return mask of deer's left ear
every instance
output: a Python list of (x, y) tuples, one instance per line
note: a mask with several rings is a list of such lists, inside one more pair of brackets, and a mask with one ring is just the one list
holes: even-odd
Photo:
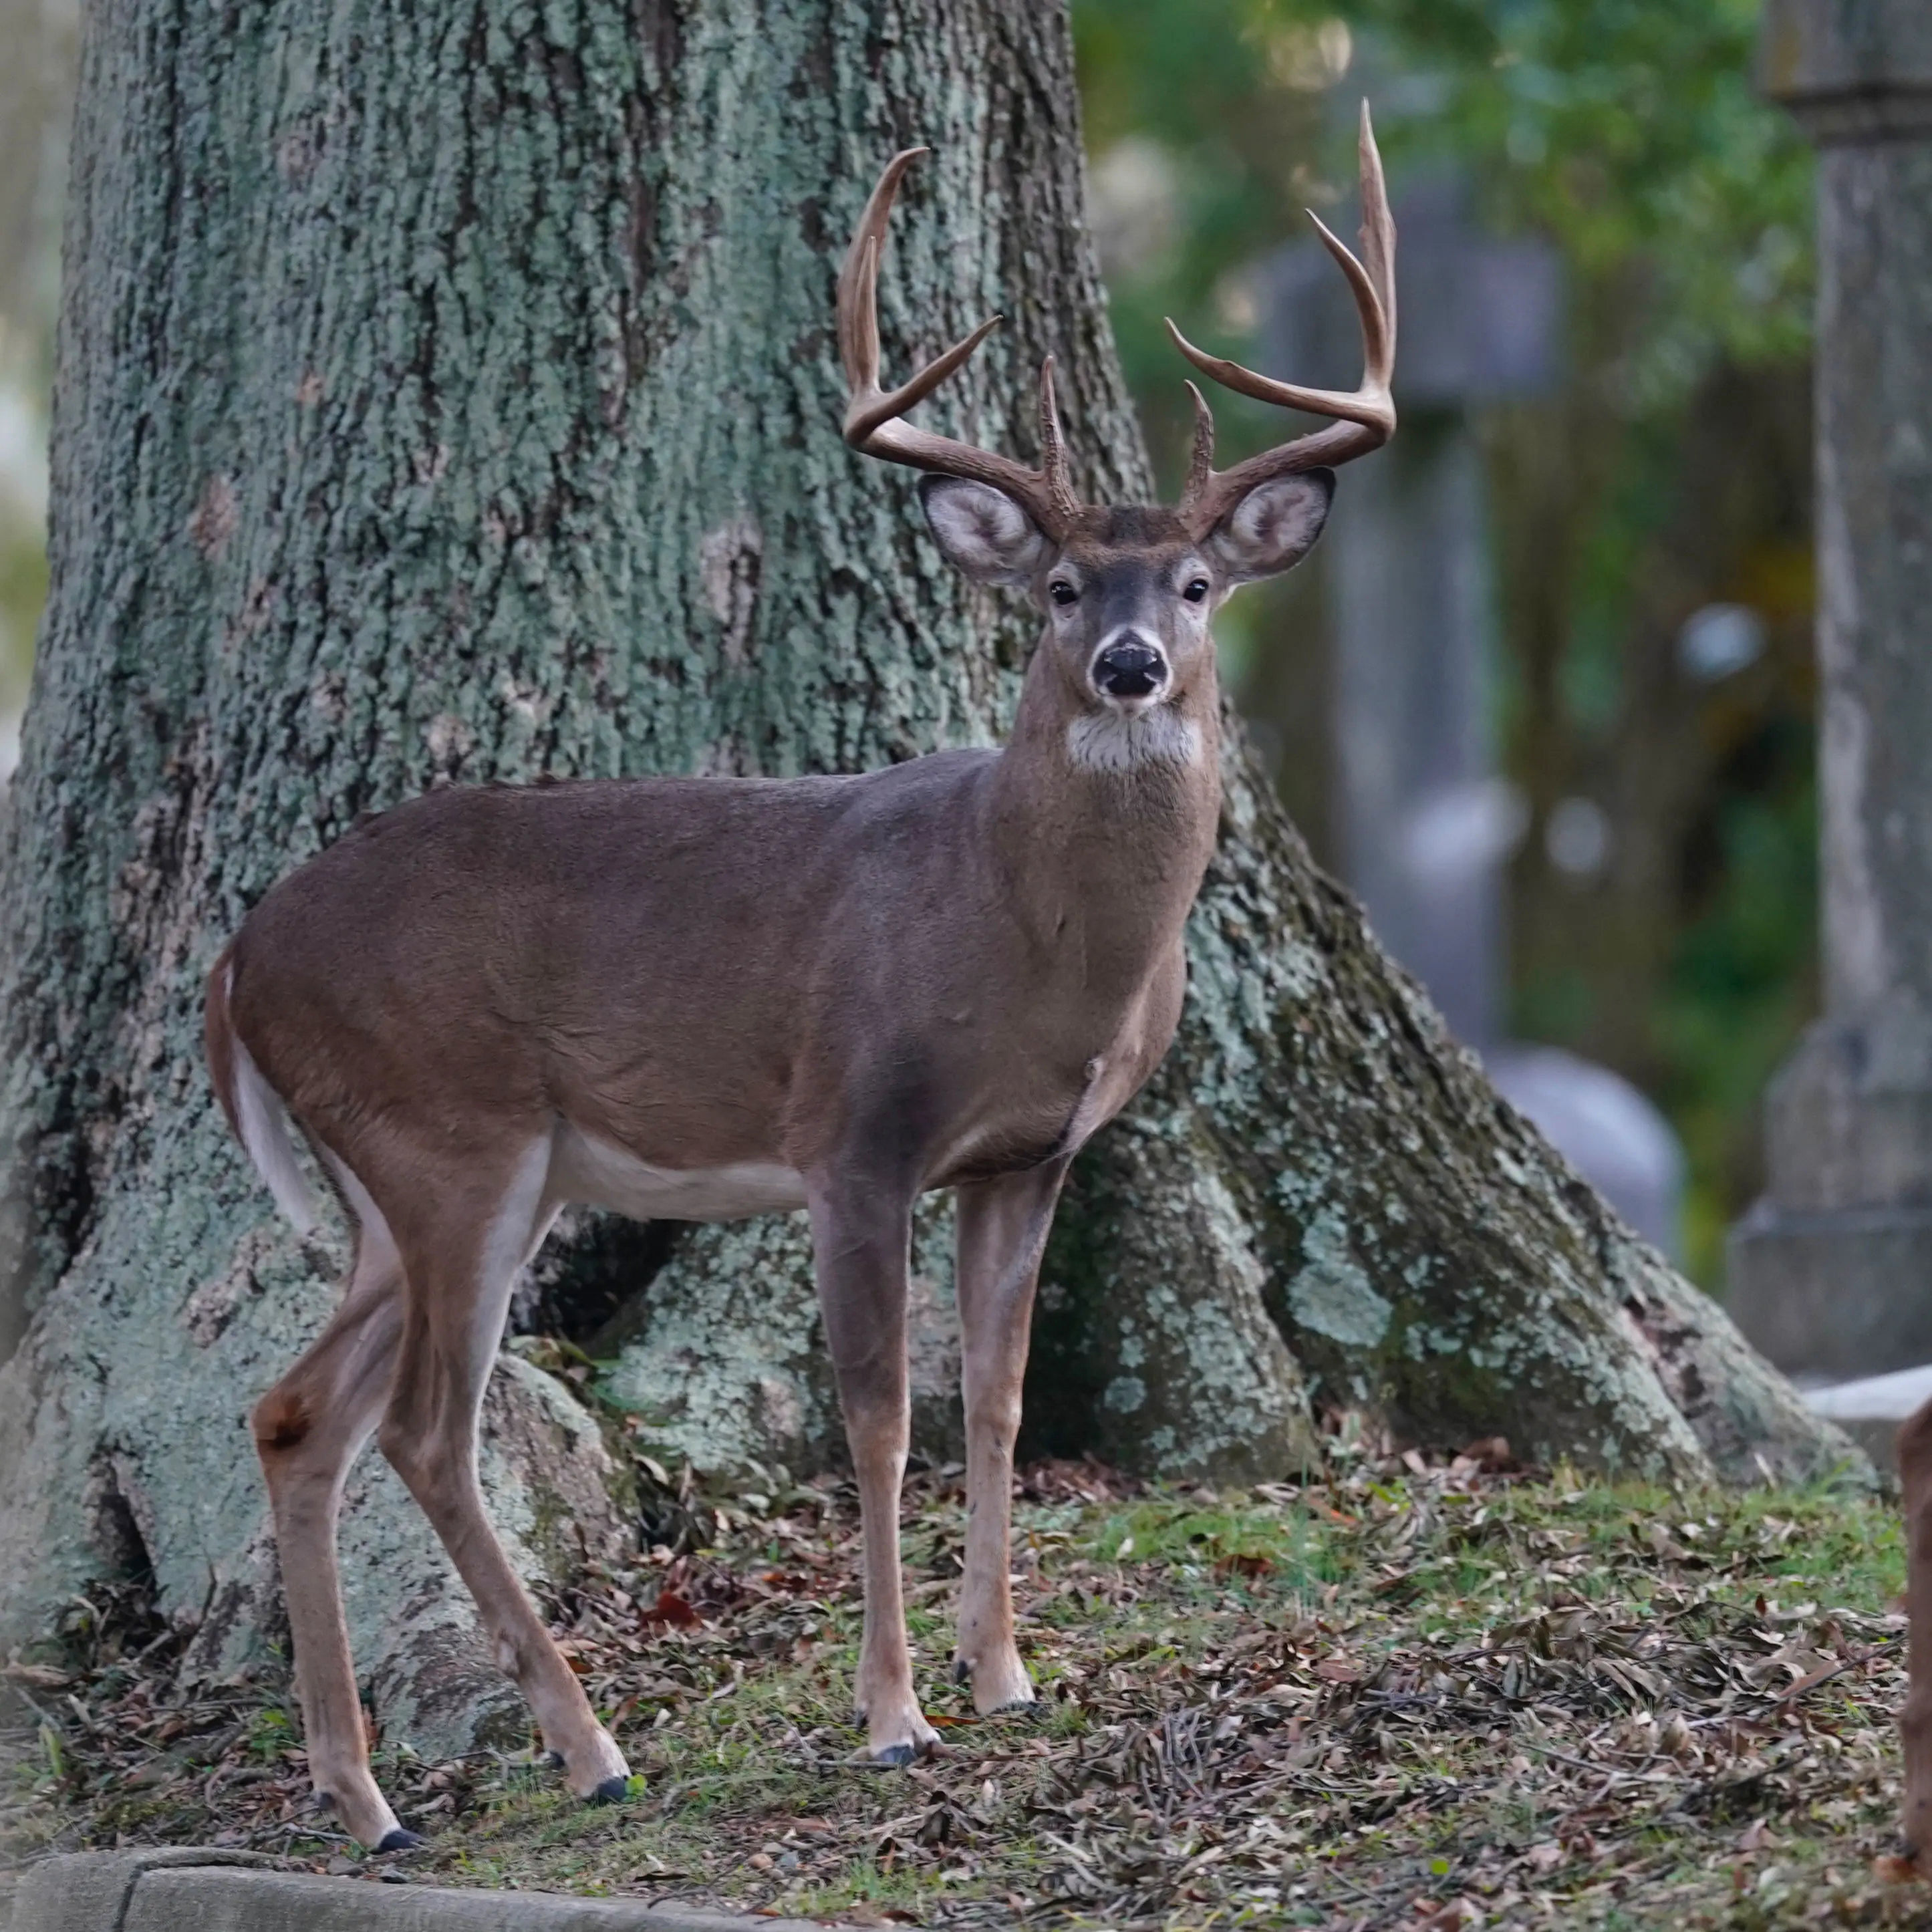
[(1018, 502), (1000, 488), (972, 481), (930, 474), (920, 478), (919, 492), (930, 529), (948, 560), (970, 579), (981, 584), (1020, 587), (1028, 584), (1048, 548), (1046, 538)]
[(1334, 472), (1324, 468), (1260, 483), (1246, 494), (1206, 540), (1230, 584), (1238, 584), (1284, 572), (1300, 560), (1318, 539), (1328, 516), (1335, 486)]

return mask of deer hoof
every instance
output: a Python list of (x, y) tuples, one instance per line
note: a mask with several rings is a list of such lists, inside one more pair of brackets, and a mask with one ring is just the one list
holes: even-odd
[(1030, 1692), (1016, 1695), (977, 1714), (982, 1717), (1006, 1716), (1034, 1714), (1039, 1708), (1040, 1700), (1036, 1696)]
[(913, 1762), (916, 1754), (916, 1746), (907, 1742), (884, 1746), (870, 1754), (869, 1762), (877, 1768), (893, 1769), (904, 1768)]
[(1027, 1670), (1016, 1653), (1009, 1647), (1002, 1653), (988, 1654), (972, 1663), (963, 1657), (955, 1659), (954, 1676), (957, 1683), (973, 1684), (975, 1713), (982, 1718), (1031, 1708), (1039, 1702)]
[(586, 1802), (597, 1804), (613, 1804), (625, 1802), (630, 1795), (630, 1780), (626, 1776), (614, 1775), (602, 1780), (594, 1789)]
[(422, 1835), (399, 1826), (389, 1831), (374, 1849), (376, 1854), (382, 1855), (409, 1850), (424, 1845), (426, 1841)]

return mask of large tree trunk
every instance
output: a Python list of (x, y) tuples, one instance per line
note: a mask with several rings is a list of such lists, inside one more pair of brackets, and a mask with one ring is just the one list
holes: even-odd
[[(218, 1120), (200, 1062), (200, 976), (250, 902), (364, 812), (446, 782), (661, 770), (786, 773), (868, 766), (998, 732), (1031, 626), (941, 569), (899, 476), (843, 450), (830, 322), (836, 256), (878, 163), (897, 146), (926, 142), (884, 279), (889, 355), (901, 368), (995, 308), (1011, 318), (934, 418), (1024, 452), (1031, 369), (1054, 350), (1087, 489), (1136, 495), (1147, 482), (1083, 232), (1071, 54), (1061, 10), (1030, 0), (560, 0), (356, 1), (320, 11), (151, 0), (91, 10), (77, 133), (56, 404), (53, 595), (1, 857), (0, 1093), (12, 1173), (0, 1406), (0, 1628), (27, 1634), (106, 1566), (150, 1564), (165, 1607), (202, 1616), (205, 1656), (228, 1659), (273, 1604), (272, 1568), (243, 1412), (326, 1317), (343, 1256), (284, 1230)], [(1702, 1299), (1624, 1232), (1486, 1086), (1306, 854), (1235, 744), (1221, 850), (1193, 928), (1193, 985), (1182, 1036), (1154, 1089), (1082, 1166), (1050, 1261), (1032, 1407), (1036, 1440), (1174, 1472), (1280, 1472), (1310, 1447), (1310, 1390), (1435, 1442), (1502, 1431), (1528, 1453), (1680, 1478), (1812, 1468), (1845, 1452)], [(708, 1465), (823, 1457), (836, 1438), (796, 1220), (625, 1239), (593, 1226), (541, 1268), (533, 1306), (620, 1354), (610, 1384), (671, 1448)], [(462, 1630), (440, 1558), (388, 1474), (366, 1464), (344, 1559), (361, 1654), (392, 1672), (391, 1712), (431, 1739), (464, 1718)], [(568, 1560), (560, 1528), (621, 1534), (622, 1487), (591, 1419), (562, 1388), (507, 1358), (490, 1408), (492, 1499), (533, 1568)], [(944, 1211), (932, 1210), (919, 1240), (920, 1378), (928, 1443), (950, 1432)]]

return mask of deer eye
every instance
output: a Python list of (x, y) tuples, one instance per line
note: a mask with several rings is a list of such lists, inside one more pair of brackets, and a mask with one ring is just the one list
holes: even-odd
[(1206, 580), (1198, 578), (1190, 581), (1182, 593), (1188, 602), (1198, 604), (1207, 596), (1210, 587)]
[(1072, 584), (1063, 580), (1054, 580), (1050, 585), (1050, 594), (1055, 604), (1064, 606), (1071, 604), (1077, 601), (1078, 592)]

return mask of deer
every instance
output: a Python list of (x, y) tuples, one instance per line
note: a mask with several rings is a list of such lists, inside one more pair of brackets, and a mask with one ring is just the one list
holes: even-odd
[(214, 962), (206, 985), (206, 1060), (226, 1120), (285, 1215), (306, 1230), (316, 1208), (298, 1151), (304, 1144), (353, 1236), (346, 1286), (319, 1339), (250, 1412), (278, 1545), (313, 1787), (358, 1843), (381, 1852), (414, 1845), (372, 1777), (338, 1581), (335, 1522), (348, 1468), (371, 1436), (433, 1526), (574, 1796), (614, 1802), (630, 1790), (628, 1765), (563, 1660), (490, 1526), (478, 1479), (478, 1417), (518, 1275), (567, 1204), (697, 1222), (802, 1209), (861, 1514), (864, 1616), (853, 1700), (862, 1763), (902, 1767), (939, 1742), (916, 1697), (904, 1616), (897, 1517), (910, 1433), (906, 1331), (910, 1215), (924, 1192), (953, 1192), (968, 1514), (954, 1670), (981, 1714), (1025, 1707), (1035, 1694), (1016, 1646), (1008, 1562), (1015, 1448), (1036, 1274), (1069, 1163), (1145, 1082), (1174, 1035), (1186, 986), (1183, 929), (1212, 855), (1220, 801), (1221, 706), (1210, 616), (1237, 587), (1292, 568), (1317, 541), (1342, 464), (1380, 447), (1394, 432), (1394, 231), (1366, 103), (1359, 132), (1363, 260), (1316, 221), (1353, 292), (1364, 348), (1362, 382), (1348, 393), (1294, 386), (1172, 339), (1197, 370), (1230, 391), (1327, 419), (1325, 425), (1216, 472), (1212, 413), (1195, 383), (1192, 453), (1178, 507), (1083, 504), (1072, 486), (1048, 358), (1040, 379), (1040, 467), (913, 426), (904, 418), (974, 353), (997, 315), (892, 390), (881, 388), (877, 281), (891, 208), (919, 148), (894, 156), (868, 197), (836, 283), (837, 336), (849, 390), (842, 434), (855, 452), (914, 469), (931, 536), (968, 579), (1028, 596), (1042, 624), (1004, 746), (940, 751), (860, 775), (671, 777), (439, 788), (367, 819), (267, 891)]

